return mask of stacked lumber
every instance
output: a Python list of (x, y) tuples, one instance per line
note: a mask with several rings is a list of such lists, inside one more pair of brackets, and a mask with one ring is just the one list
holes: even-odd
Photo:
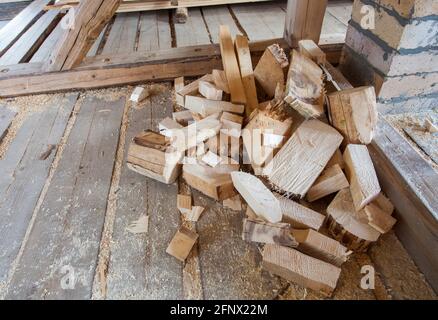
[[(263, 268), (274, 274), (329, 296), (336, 287), (342, 266), (353, 252), (366, 250), (370, 244), (392, 228), (396, 221), (392, 215), (394, 207), (382, 193), (366, 144), (371, 141), (376, 123), (375, 95), (371, 88), (364, 87), (330, 93), (326, 98), (326, 83), (334, 81), (327, 72), (328, 64), (322, 51), (310, 40), (300, 41), (300, 51), (293, 51), (290, 64), (285, 52), (277, 45), (268, 47), (257, 65), (253, 67), (246, 37), (238, 35), (234, 41), (227, 26), (220, 26), (220, 46), (224, 70), (216, 70), (189, 83), (182, 78), (175, 79), (175, 97), (176, 111), (171, 118), (165, 118), (159, 123), (158, 132), (145, 132), (136, 137), (129, 148), (127, 161), (130, 168), (153, 179), (166, 183), (173, 183), (180, 174), (189, 187), (223, 204), (224, 208), (242, 212), (242, 239), (262, 247)], [(167, 252), (184, 262), (199, 236), (193, 231), (182, 226), (169, 245)], [(192, 204), (198, 200), (186, 195), (177, 195), (177, 207), (184, 219), (195, 223), (205, 215), (205, 208)], [(312, 202), (318, 202), (323, 210), (315, 211)]]

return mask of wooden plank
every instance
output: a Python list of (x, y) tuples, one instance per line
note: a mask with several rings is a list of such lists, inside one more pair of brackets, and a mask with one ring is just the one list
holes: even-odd
[(232, 40), (229, 28), (226, 26), (220, 26), (220, 43), (222, 62), (227, 79), (230, 91), (231, 97), (231, 101), (234, 103), (245, 104), (246, 102), (245, 91), (243, 86), (239, 67), (236, 55), (234, 49), (233, 40)]
[(40, 62), (42, 63), (46, 61), (50, 56), (56, 44), (59, 40), (62, 35), (63, 31), (62, 25), (59, 23), (53, 30), (50, 34), (44, 41), (35, 53), (30, 60), (30, 62)]
[(103, 46), (102, 54), (128, 53), (132, 53), (135, 49), (135, 43), (139, 18), (139, 13), (125, 13), (121, 14), (117, 14), (107, 39), (104, 48)]
[(87, 54), (87, 57), (92, 57), (98, 55), (99, 52), (101, 48), (100, 49), (103, 40), (106, 33), (106, 31), (109, 26), (110, 25), (106, 25), (94, 42)]
[[(15, 144), (11, 145), (7, 152), (5, 160), (1, 160), (2, 168), (7, 167), (6, 162), (11, 160), (10, 154), (16, 152), (20, 153), (20, 161), (7, 179), (8, 184), (7, 189), (3, 188), (0, 197), (0, 230), (5, 237), (0, 246), (3, 257), (0, 263), (0, 283), (6, 280), (20, 249), (37, 203), (44, 186), (57, 150), (57, 146), (62, 138), (72, 111), (79, 94), (71, 94), (56, 97), (46, 105), (40, 115), (35, 118), (29, 118), (30, 122), (35, 120), (36, 124), (24, 125), (20, 130), (33, 132), (26, 144), (25, 153), (19, 152), (23, 145)], [(17, 139), (22, 141), (20, 137), (22, 133), (18, 133)], [(40, 157), (46, 153), (44, 160)], [(48, 155), (46, 151), (51, 150)]]
[(193, 46), (194, 45), (207, 44), (211, 43), (208, 31), (204, 22), (202, 16), (201, 12), (199, 8), (193, 8), (189, 10), (189, 16), (185, 24), (175, 24), (175, 28), (176, 42), (177, 47)]
[(26, 1), (20, 0), (22, 1), (0, 1), (0, 22), (3, 21), (7, 21), (11, 20), (16, 16), (23, 10), (32, 2), (30, 1)]
[(16, 64), (28, 61), (59, 22), (59, 11), (55, 10), (51, 10), (38, 19), (33, 26), (28, 29), (3, 55), (0, 59), (0, 65), (7, 65)]
[(264, 40), (283, 37), (284, 23), (285, 13), (276, 3), (257, 3), (253, 4), (245, 3), (246, 4), (231, 5), (230, 8), (245, 31), (250, 41)]
[[(63, 22), (69, 21), (74, 17), (75, 28), (66, 28), (44, 67), (45, 70), (50, 71), (68, 70), (80, 64), (105, 26), (112, 17), (121, 0), (99, 0), (95, 1), (82, 1), (76, 9), (70, 9), (67, 15), (63, 18)], [(119, 40), (121, 45), (127, 45), (123, 38)], [(134, 32), (136, 36), (135, 27)]]
[[(347, 26), (341, 22), (327, 10), (324, 17), (322, 27), (321, 34), (319, 42), (319, 45), (326, 44), (340, 43), (344, 43), (345, 41), (347, 30)], [(351, 18), (352, 7), (350, 5), (350, 12), (349, 14)], [(330, 2), (329, 5), (330, 7)]]
[(231, 35), (233, 38), (237, 35), (241, 33), (235, 21), (231, 15), (229, 8), (226, 6), (219, 6), (217, 7), (206, 7), (201, 9), (205, 22), (207, 26), (213, 43), (219, 43), (219, 29), (220, 25), (227, 25), (230, 29)]
[(4, 136), (6, 135), (7, 131), (10, 126), (12, 121), (14, 118), (16, 114), (16, 112), (7, 108), (1, 105), (0, 110), (0, 143)]
[(137, 51), (149, 51), (154, 50), (172, 48), (172, 43), (171, 30), (169, 22), (169, 17), (168, 12), (164, 11), (158, 11), (154, 12), (145, 12), (141, 13), (140, 18), (139, 33), (138, 46)]
[[(105, 215), (117, 145), (114, 141), (118, 139), (125, 99), (121, 99), (111, 102), (88, 97), (84, 102), (79, 113), (49, 187), (41, 206), (11, 281), (7, 297), (27, 299), (34, 298), (90, 299), (100, 241)], [(71, 267), (78, 280), (72, 290), (64, 290), (60, 284), (65, 272), (64, 269), (66, 265)]]
[(343, 138), (336, 130), (318, 120), (309, 120), (301, 124), (281, 150), (278, 152), (265, 169), (266, 174), (275, 187), (284, 192), (302, 197), (304, 197), (307, 192), (318, 177), (332, 156), (340, 145)]
[(307, 39), (313, 40), (315, 43), (319, 43), (321, 31), (327, 5), (327, 0), (318, 1), (306, 0), (288, 0), (285, 26), (284, 31), (284, 37), (291, 47), (297, 47), (300, 40)]
[(35, 21), (37, 21), (42, 14), (44, 6), (48, 4), (51, 0), (35, 0), (28, 6), (22, 11), (4, 27), (0, 31), (0, 57), (13, 45), (15, 41), (31, 27)]
[[(166, 185), (140, 175), (129, 170), (126, 166), (122, 165), (119, 187), (117, 194), (117, 206), (112, 237), (110, 262), (107, 277), (107, 299), (183, 299), (182, 280), (182, 264), (165, 252), (167, 246), (180, 224), (180, 214), (176, 207), (176, 199), (178, 191), (176, 185)], [(172, 102), (171, 91), (167, 89), (146, 99), (144, 109), (129, 108), (129, 125), (127, 129), (125, 141), (125, 149), (135, 136), (143, 130), (156, 129), (159, 122), (172, 113)], [(149, 219), (149, 230), (147, 234), (137, 235), (131, 235), (126, 232), (126, 227), (141, 215), (147, 215)], [(169, 290), (163, 290), (164, 283)]]

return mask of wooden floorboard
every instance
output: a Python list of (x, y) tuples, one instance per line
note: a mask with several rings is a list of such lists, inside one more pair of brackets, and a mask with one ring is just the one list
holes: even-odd
[[(59, 96), (45, 106), (45, 110), (34, 116), (30, 116), (20, 129), (12, 144), (8, 149), (5, 159), (0, 161), (2, 174), (2, 184), (0, 196), (0, 232), (3, 236), (0, 245), (0, 281), (5, 281), (12, 263), (17, 256), (35, 207), (46, 180), (56, 152), (56, 147), (62, 137), (78, 95), (73, 93), (66, 96)], [(53, 149), (44, 159), (40, 158), (48, 149)], [(3, 171), (9, 169), (7, 173)]]
[(12, 19), (31, 3), (31, 1), (22, 1), (14, 2), (12, 1), (8, 3), (1, 3), (0, 1), (0, 21), (10, 20)]
[(50, 34), (45, 40), (32, 57), (30, 61), (31, 62), (46, 62), (55, 46), (57, 42), (60, 38), (62, 34), (63, 30), (61, 24), (58, 24)]
[[(62, 158), (50, 184), (47, 194), (37, 215), (22, 255), (9, 287), (7, 298), (60, 299), (90, 299), (91, 290), (107, 203), (107, 198), (110, 186), (125, 99), (124, 98), (111, 102), (94, 97), (86, 97), (65, 147)], [(74, 289), (64, 290), (62, 286), (62, 278), (67, 274), (74, 277)], [(62, 268), (70, 268), (71, 273)]]
[(219, 43), (219, 25), (225, 25), (229, 26), (232, 37), (235, 37), (236, 34), (241, 34), (230, 12), (228, 6), (219, 6), (217, 7), (206, 7), (202, 8), (203, 15), (213, 41), (213, 43)]
[(7, 108), (3, 106), (0, 106), (0, 142), (1, 142), (11, 124), (11, 123), (14, 118), (16, 114), (16, 112)]
[(169, 13), (166, 9), (161, 11), (157, 11), (145, 12), (141, 13), (140, 19), (139, 36), (137, 50), (140, 51), (149, 51), (154, 50), (172, 48), (172, 41), (171, 30), (169, 22)]
[[(168, 244), (178, 229), (180, 221), (179, 213), (176, 207), (177, 185), (166, 185), (140, 175), (129, 170), (124, 162), (122, 169), (119, 191), (117, 195), (117, 208), (112, 238), (111, 253), (111, 258), (107, 278), (107, 299), (182, 299), (182, 264), (165, 252)], [(153, 96), (140, 110), (131, 108), (129, 118), (129, 125), (126, 138), (125, 153), (133, 137), (140, 132), (147, 129), (157, 130), (158, 123), (163, 118), (171, 115), (173, 106), (170, 91), (167, 86), (165, 91)], [(149, 216), (149, 229), (147, 234), (134, 235), (126, 231), (126, 227), (141, 216), (145, 214)]]
[(139, 18), (140, 13), (139, 15), (138, 11), (133, 13), (125, 13), (117, 14), (114, 21), (104, 47), (102, 51), (103, 54), (114, 53), (127, 53), (135, 51), (135, 43), (137, 35), (137, 30)]
[(203, 19), (200, 8), (188, 8), (189, 16), (185, 24), (181, 24), (175, 23), (175, 30), (177, 47), (182, 47), (196, 45), (207, 44), (211, 44), (209, 33)]
[(206, 210), (197, 224), (199, 236), (199, 255), (204, 295), (204, 299), (271, 299), (276, 296), (281, 286), (279, 278), (270, 275), (261, 269), (261, 255), (256, 244), (243, 241), (241, 237), (242, 228), (243, 212), (238, 212), (223, 208), (220, 202), (214, 201), (196, 191), (193, 196), (195, 200), (195, 205), (204, 206)]

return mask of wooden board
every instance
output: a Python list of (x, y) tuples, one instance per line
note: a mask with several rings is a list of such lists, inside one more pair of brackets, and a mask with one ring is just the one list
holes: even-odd
[(349, 187), (349, 184), (341, 168), (338, 164), (326, 168), (321, 174), (309, 190), (306, 196), (307, 200), (311, 202), (319, 199), (336, 192), (342, 189)]
[(59, 23), (53, 30), (50, 34), (44, 41), (35, 53), (30, 60), (30, 62), (46, 62), (49, 57), (57, 42), (60, 38), (63, 32), (62, 25)]
[(288, 141), (267, 166), (264, 171), (274, 186), (283, 192), (285, 192), (303, 197), (318, 177), (327, 163), (338, 148), (343, 138), (337, 131), (330, 126), (318, 120), (308, 120), (303, 123), (294, 133)]
[(219, 43), (219, 29), (220, 25), (227, 25), (230, 29), (231, 35), (233, 38), (237, 35), (242, 33), (241, 32), (236, 24), (236, 22), (233, 18), (228, 7), (229, 6), (217, 6), (213, 7), (206, 7), (201, 9), (206, 24), (213, 43)]
[[(0, 230), (5, 237), (0, 244), (0, 250), (4, 255), (0, 263), (0, 282), (5, 281), (21, 246), (38, 200), (45, 183), (57, 150), (56, 145), (60, 142), (73, 108), (78, 97), (77, 93), (64, 96), (58, 96), (47, 104), (42, 112), (28, 118), (21, 127), (8, 149), (4, 159), (0, 160), (2, 179), (0, 190)], [(52, 150), (43, 161), (40, 157), (50, 149)]]
[(205, 24), (203, 20), (201, 12), (199, 8), (190, 8), (189, 11), (189, 16), (185, 24), (174, 24), (176, 39), (176, 43), (177, 47), (193, 46), (194, 45), (207, 44), (211, 43), (209, 34)]
[(14, 43), (0, 58), (0, 65), (9, 65), (16, 64), (28, 61), (52, 31), (58, 23), (59, 19), (59, 12), (56, 10), (52, 10), (47, 12)]
[(125, 53), (131, 53), (135, 51), (135, 43), (137, 34), (137, 30), (139, 19), (139, 13), (124, 13), (120, 14), (117, 14), (113, 23), (109, 34), (104, 47), (103, 46), (102, 54), (106, 54)]
[(169, 13), (166, 11), (158, 11), (154, 12), (144, 12), (140, 14), (139, 31), (137, 50), (140, 51), (149, 51), (154, 50), (172, 48), (172, 43), (171, 30), (169, 22)]
[[(38, 299), (46, 298), (71, 299), (90, 299), (91, 292), (106, 209), (117, 145), (114, 141), (118, 140), (125, 99), (110, 102), (96, 98), (85, 98), (64, 150), (62, 158), (57, 167), (45, 197), (39, 210), (23, 252), (12, 278), (8, 292), (7, 298)], [(72, 290), (63, 290), (60, 281), (65, 274), (65, 265), (71, 266), (78, 280)]]
[(2, 56), (14, 43), (41, 15), (43, 11), (44, 6), (48, 4), (51, 0), (38, 0), (34, 1), (22, 11), (4, 27), (0, 31), (0, 56)]
[(9, 127), (10, 127), (11, 123), (14, 118), (16, 114), (16, 112), (2, 106), (0, 106), (0, 142), (6, 134)]

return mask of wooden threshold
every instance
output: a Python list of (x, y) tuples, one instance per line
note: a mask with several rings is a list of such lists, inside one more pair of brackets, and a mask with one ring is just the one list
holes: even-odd
[[(68, 71), (54, 72), (43, 72), (41, 63), (29, 63), (24, 66), (16, 65), (7, 66), (0, 68), (0, 97), (7, 97), (55, 92), (71, 90), (98, 88), (138, 83), (148, 81), (157, 81), (168, 80), (182, 76), (189, 77), (202, 75), (210, 72), (214, 69), (222, 69), (222, 63), (218, 44), (205, 45), (177, 48), (156, 51), (139, 52), (128, 54), (104, 55), (86, 58), (78, 67)], [(269, 40), (253, 42), (249, 44), (254, 64), (257, 62), (266, 47), (274, 43), (278, 43), (285, 48), (289, 48), (283, 39), (273, 39)], [(327, 52), (329, 61), (338, 63), (343, 44), (322, 46), (323, 50)]]

